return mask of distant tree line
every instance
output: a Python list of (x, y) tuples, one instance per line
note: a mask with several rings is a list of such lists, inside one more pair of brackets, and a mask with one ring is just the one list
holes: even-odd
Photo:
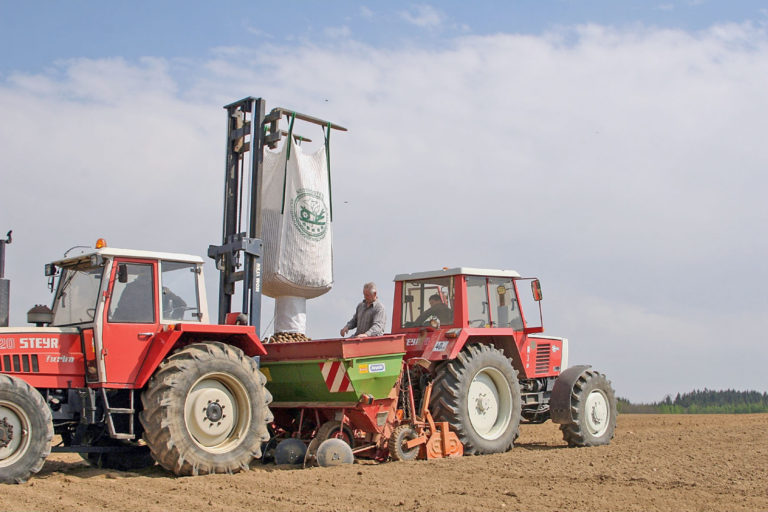
[(625, 398), (617, 397), (618, 409), (620, 413), (691, 414), (710, 414), (717, 413), (728, 414), (761, 413), (768, 412), (768, 393), (762, 393), (755, 391), (747, 391), (725, 390), (717, 391), (705, 389), (682, 394), (678, 393), (674, 399), (668, 394), (661, 402), (633, 404)]

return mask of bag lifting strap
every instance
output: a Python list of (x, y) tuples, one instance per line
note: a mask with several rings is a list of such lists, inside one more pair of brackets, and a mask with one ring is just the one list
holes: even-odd
[(329, 207), (330, 215), (330, 221), (333, 221), (332, 197), (331, 178), (330, 153), (330, 144), (331, 122), (327, 122), (327, 136), (324, 132), (325, 144), (328, 181)]
[(287, 180), (287, 164), (290, 158), (291, 149), (293, 142), (292, 132), (294, 124), (295, 118), (295, 112), (293, 112), (290, 119), (289, 128), (286, 144), (287, 144), (287, 152), (285, 161), (284, 172), (283, 188), (281, 210), (281, 215), (285, 214), (284, 213), (285, 199)]
[[(328, 122), (326, 126), (327, 130), (323, 130), (326, 154), (326, 159), (328, 182), (329, 208), (331, 222), (333, 221), (333, 217), (331, 176), (330, 155), (330, 144), (331, 122)], [(292, 134), (295, 118), (295, 112), (293, 112), (291, 116), (286, 144), (288, 144), (284, 170), (283, 189), (281, 207), (281, 215), (284, 215), (285, 198), (287, 182), (287, 164), (290, 159), (291, 149), (293, 142), (293, 138)]]

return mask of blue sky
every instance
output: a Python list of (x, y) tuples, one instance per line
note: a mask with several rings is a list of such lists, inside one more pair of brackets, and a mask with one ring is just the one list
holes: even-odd
[(28, 1), (0, 0), (0, 47), (6, 49), (0, 62), (0, 72), (39, 69), (57, 60), (75, 57), (99, 58), (121, 56), (130, 59), (152, 55), (161, 55), (170, 59), (202, 56), (217, 46), (254, 46), (261, 43), (288, 44), (307, 40), (319, 43), (328, 40), (329, 30), (342, 30), (355, 39), (377, 47), (439, 44), (457, 36), (500, 33), (539, 34), (555, 27), (592, 23), (621, 27), (640, 25), (698, 31), (717, 23), (750, 21), (763, 24), (766, 20), (766, 4), (758, 1), (673, 0), (647, 1), (628, 0), (488, 1), (468, 2), (454, 0), (430, 3), (396, 1), (376, 2), (341, 0), (324, 2), (184, 1), (155, 1), (107, 2), (76, 0), (62, 1)]
[[(352, 313), (363, 282), (377, 281), (384, 304), (391, 312), (393, 275), (456, 266), (512, 269), (543, 279), (545, 332), (571, 339), (572, 364), (589, 363), (610, 375), (621, 397), (648, 401), (696, 388), (768, 390), (764, 376), (768, 352), (768, 239), (763, 235), (768, 221), (768, 144), (768, 27), (763, 3), (698, 1), (620, 2), (330, 2), (0, 2), (0, 233), (15, 230), (7, 253), (6, 274), (11, 280), (11, 324), (23, 325), (30, 306), (51, 301), (41, 269), (73, 245), (89, 245), (103, 235), (112, 246), (203, 255), (220, 238), (224, 105), (249, 95), (265, 97), (268, 108), (283, 106), (334, 121), (350, 131), (333, 137), (334, 215), (334, 289), (308, 304), (308, 333), (312, 338), (333, 337)], [(217, 281), (213, 265), (207, 265), (208, 301), (214, 305)], [(269, 326), (272, 312), (267, 300), (262, 325)], [(312, 136), (317, 127), (298, 126), (303, 135)]]

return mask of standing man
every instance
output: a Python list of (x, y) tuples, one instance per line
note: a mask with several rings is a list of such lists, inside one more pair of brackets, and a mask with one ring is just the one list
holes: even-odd
[(386, 313), (384, 307), (377, 299), (377, 292), (375, 283), (370, 282), (365, 284), (363, 290), (364, 300), (357, 306), (356, 311), (351, 320), (341, 329), (340, 334), (344, 338), (350, 329), (356, 328), (355, 337), (379, 336), (384, 334), (384, 328), (386, 321)]

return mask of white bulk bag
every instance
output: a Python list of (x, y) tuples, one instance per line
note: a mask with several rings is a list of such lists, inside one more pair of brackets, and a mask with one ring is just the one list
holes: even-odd
[(327, 145), (312, 154), (305, 154), (292, 138), (292, 128), (280, 151), (264, 151), (263, 178), (259, 213), (261, 217), (261, 238), (263, 242), (263, 261), (262, 270), (263, 294), (272, 297), (287, 296), (309, 298), (317, 297), (329, 291), (333, 283), (332, 264), (332, 240), (330, 188), (327, 153)]
[(306, 333), (306, 299), (301, 297), (283, 296), (275, 298), (275, 306), (274, 333)]

